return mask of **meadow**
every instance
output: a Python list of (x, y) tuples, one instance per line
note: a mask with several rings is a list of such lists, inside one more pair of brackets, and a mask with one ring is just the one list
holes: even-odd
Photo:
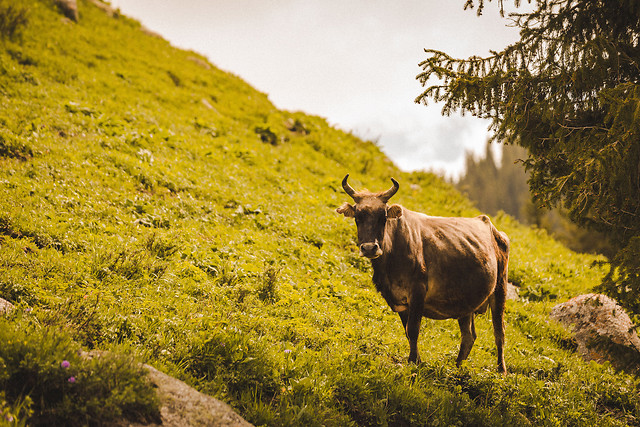
[[(454, 366), (460, 337), (456, 320), (423, 322), (419, 345), (423, 364), (407, 364), (408, 347), (400, 321), (373, 288), (369, 262), (358, 256), (354, 224), (334, 211), (348, 198), (339, 184), (347, 172), (354, 188), (387, 189), (392, 176), (401, 183), (394, 202), (432, 215), (473, 216), (481, 213), (450, 185), (431, 173), (402, 173), (374, 144), (331, 126), (322, 117), (276, 109), (266, 96), (194, 52), (181, 50), (145, 31), (136, 21), (116, 13), (112, 16), (86, 0), (79, 0), (80, 21), (75, 24), (62, 16), (51, 0), (0, 0), (0, 296), (16, 305), (14, 312), (0, 321), (0, 413), (9, 425), (40, 425), (52, 419), (66, 425), (98, 425), (112, 423), (115, 416), (152, 422), (158, 415), (157, 403), (136, 361), (146, 362), (233, 406), (247, 420), (257, 425), (449, 425), (640, 425), (640, 383), (637, 377), (604, 364), (582, 361), (569, 332), (548, 318), (552, 306), (596, 287), (606, 272), (598, 257), (571, 252), (542, 231), (524, 226), (502, 213), (491, 220), (512, 239), (509, 279), (519, 288), (520, 299), (506, 303), (506, 377), (496, 372), (490, 316), (477, 317), (478, 338), (467, 363)], [(106, 359), (83, 359), (80, 352), (106, 349), (112, 356)]]

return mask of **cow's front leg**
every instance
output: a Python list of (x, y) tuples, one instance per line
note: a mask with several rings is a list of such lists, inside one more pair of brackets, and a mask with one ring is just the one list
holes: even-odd
[(405, 332), (405, 336), (406, 334), (406, 330), (408, 319), (408, 310), (406, 310), (398, 313), (403, 325), (403, 329)]
[(402, 321), (409, 344), (410, 350), (408, 361), (413, 363), (420, 364), (421, 361), (418, 350), (418, 338), (422, 316), (422, 312), (419, 308), (411, 307), (409, 309), (399, 313), (400, 317)]

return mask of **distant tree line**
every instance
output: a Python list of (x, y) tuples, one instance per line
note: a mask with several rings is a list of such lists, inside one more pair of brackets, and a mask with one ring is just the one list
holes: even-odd
[(527, 157), (526, 149), (516, 145), (506, 144), (502, 145), (502, 155), (500, 161), (496, 160), (491, 144), (487, 142), (483, 157), (467, 151), (465, 158), (465, 172), (454, 184), (474, 202), (479, 209), (491, 215), (496, 215), (501, 210), (525, 224), (532, 225), (545, 230), (572, 250), (585, 253), (599, 253), (611, 257), (615, 252), (606, 238), (602, 233), (579, 226), (570, 220), (566, 211), (561, 208), (546, 209), (534, 201), (527, 182), (529, 175), (522, 164)]

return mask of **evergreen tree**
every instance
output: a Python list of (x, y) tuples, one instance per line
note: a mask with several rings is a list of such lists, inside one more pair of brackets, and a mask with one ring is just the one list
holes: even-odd
[[(510, 14), (520, 32), (520, 40), (501, 51), (484, 58), (456, 59), (443, 52), (427, 49), (428, 58), (420, 64), (425, 71), (417, 76), (425, 87), (432, 76), (439, 77), (439, 82), (427, 88), (415, 101), (426, 103), (428, 99), (444, 103), (443, 114), (458, 110), (491, 120), (496, 140), (513, 142), (529, 150), (525, 164), (530, 175), (529, 183), (536, 200), (546, 206), (563, 205), (573, 220), (607, 233), (615, 243), (618, 253), (612, 260), (610, 273), (601, 287), (633, 312), (640, 312), (640, 2), (636, 0), (534, 0), (534, 10), (530, 13)], [(473, 0), (467, 0), (465, 7), (473, 5)], [(484, 0), (479, 0), (479, 11)]]
[(464, 193), (474, 202), (481, 211), (494, 215), (502, 211), (527, 224), (528, 220), (524, 215), (524, 206), (530, 198), (525, 171), (523, 167), (517, 164), (518, 160), (523, 158), (526, 154), (522, 148), (513, 145), (503, 146), (501, 163), (496, 161), (489, 142), (486, 143), (484, 157), (476, 158), (472, 152), (467, 152), (465, 158), (465, 174), (461, 176), (456, 185)]
[(524, 222), (529, 222), (525, 216), (525, 206), (530, 203), (531, 198), (527, 182), (527, 175), (521, 163), (522, 159), (526, 158), (526, 150), (516, 145), (503, 145), (500, 172), (499, 185), (504, 187), (503, 196), (502, 208), (505, 212), (510, 213), (515, 217)]
[[(476, 204), (479, 209), (485, 212), (492, 214), (496, 213), (502, 205), (501, 188), (497, 188), (498, 168), (495, 162), (489, 143), (487, 144), (484, 156), (476, 159), (473, 153), (469, 151), (465, 156), (466, 173), (458, 182), (457, 187), (467, 194)], [(508, 213), (513, 215), (513, 211)]]

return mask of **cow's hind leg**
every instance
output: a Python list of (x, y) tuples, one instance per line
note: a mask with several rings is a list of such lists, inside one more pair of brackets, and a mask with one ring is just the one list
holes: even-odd
[(499, 232), (494, 228), (493, 230), (497, 245), (498, 252), (497, 265), (498, 271), (496, 287), (493, 294), (489, 299), (490, 308), (491, 308), (493, 328), (497, 351), (497, 367), (499, 372), (506, 373), (506, 367), (504, 359), (505, 332), (504, 317), (504, 313), (506, 302), (506, 297), (508, 277), (509, 245), (509, 240), (506, 234)]
[(505, 293), (498, 289), (496, 291), (490, 298), (490, 304), (495, 341), (497, 350), (497, 367), (499, 372), (506, 373), (506, 367), (504, 359), (505, 330), (504, 319), (504, 313), (506, 298)]
[(476, 334), (474, 320), (474, 313), (469, 314), (469, 315), (459, 318), (458, 321), (461, 333), (461, 341), (459, 353), (456, 362), (457, 366), (460, 366), (463, 360), (467, 358), (471, 350), (476, 338)]

